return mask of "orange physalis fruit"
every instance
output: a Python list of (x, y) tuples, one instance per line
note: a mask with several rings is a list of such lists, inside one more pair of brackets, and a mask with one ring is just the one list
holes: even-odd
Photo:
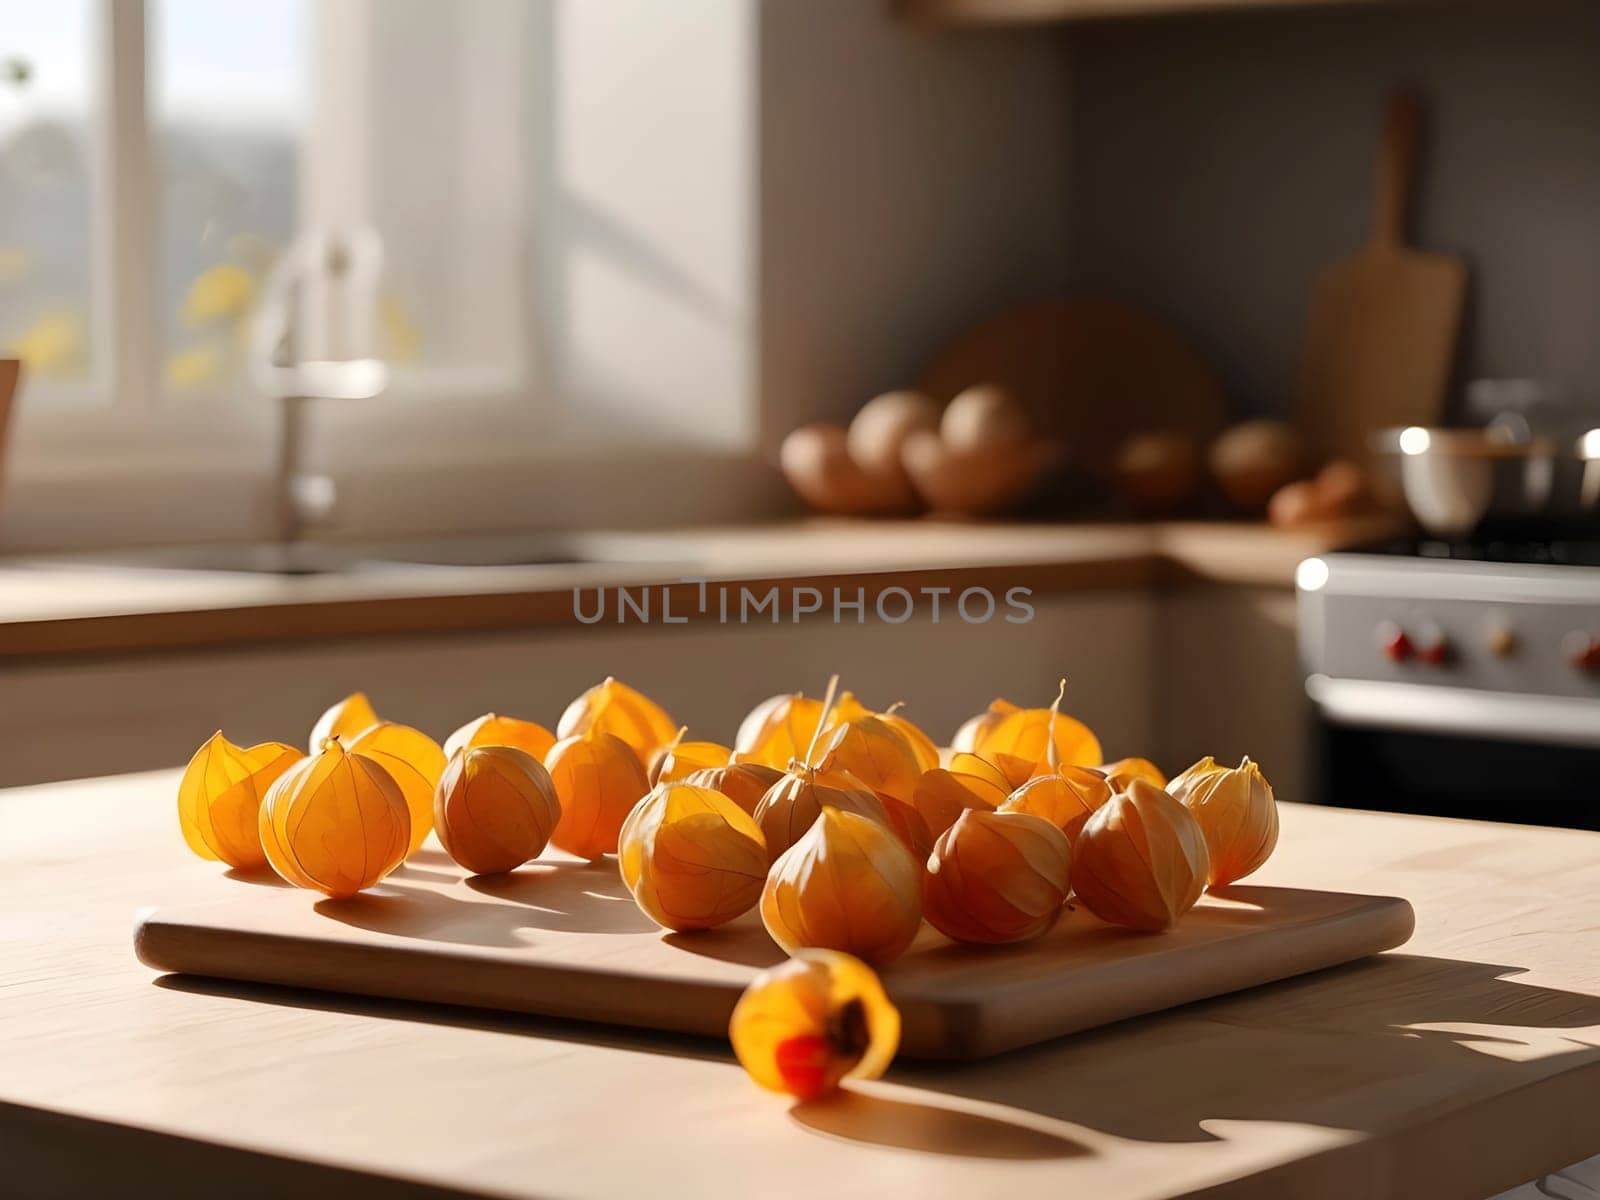
[(512, 747), (526, 752), (542, 763), (556, 740), (553, 734), (543, 726), (535, 722), (500, 715), (490, 712), (460, 727), (448, 737), (442, 747), (447, 759), (453, 757), (457, 751), (470, 747), (499, 745)]
[(980, 731), (974, 739), (973, 751), (998, 763), (1005, 756), (1033, 764), (1096, 766), (1103, 761), (1100, 742), (1086, 725), (1058, 711), (1062, 696), (1059, 692), (1055, 703), (1049, 708), (1019, 709), (1000, 717), (998, 721)]
[(1000, 807), (998, 811), (1024, 813), (1045, 819), (1065, 833), (1074, 842), (1088, 818), (1112, 796), (1114, 790), (1103, 776), (1087, 768), (1064, 766), (1054, 773), (1034, 777), (1015, 790)]
[(759, 974), (744, 991), (733, 1012), (729, 1027), (730, 1042), (742, 1066), (760, 1087), (806, 1100), (830, 1093), (845, 1079), (876, 1079), (886, 1071), (899, 1047), (900, 1017), (872, 969), (848, 954), (819, 949), (800, 949), (790, 959)]
[(697, 770), (684, 778), (683, 782), (719, 791), (748, 813), (753, 814), (766, 792), (785, 775), (781, 770), (756, 763), (740, 763), (734, 762), (721, 767)]
[(989, 767), (981, 774), (972, 774), (939, 768), (924, 773), (914, 790), (912, 803), (926, 823), (935, 839), (951, 826), (963, 811), (970, 809), (994, 810), (1007, 800), (1008, 790), (1004, 777), (993, 767)]
[(1047, 820), (1021, 812), (966, 810), (935, 844), (923, 880), (923, 912), (928, 921), (945, 935), (960, 942), (1009, 943), (1040, 936), (1054, 926), (1070, 890), (1071, 847), (1065, 834)]
[(380, 719), (365, 693), (359, 691), (349, 695), (326, 710), (316, 722), (310, 735), (309, 750), (312, 755), (317, 754), (329, 738), (338, 737), (346, 744)]
[(247, 870), (267, 865), (259, 831), (259, 810), (263, 796), (272, 783), (303, 756), (300, 751), (281, 743), (267, 742), (245, 749), (230, 743), (219, 730), (192, 757), (180, 781), (178, 791), (179, 824), (188, 846), (202, 859), (222, 861), (232, 867)]
[(445, 767), (446, 757), (438, 744), (425, 734), (413, 728), (388, 721), (379, 721), (346, 743), (349, 752), (372, 759), (385, 769), (399, 787), (411, 813), (411, 837), (407, 857), (421, 847), (433, 827), (434, 793)]
[(650, 784), (678, 781), (697, 771), (725, 766), (733, 758), (731, 749), (718, 743), (707, 741), (683, 741), (686, 728), (680, 730), (672, 742), (658, 750), (652, 759), (647, 772)]
[(403, 861), (410, 843), (410, 811), (398, 785), (379, 764), (363, 756), (346, 752), (338, 738), (330, 738), (319, 752), (292, 765), (268, 788), (259, 810), (259, 833), (268, 862), (287, 882), (337, 898), (346, 898), (379, 882)]
[(921, 925), (921, 867), (885, 824), (857, 813), (826, 806), (811, 828), (773, 863), (761, 899), (762, 920), (771, 936), (791, 955), (800, 947), (817, 947), (844, 951), (871, 963), (888, 963), (909, 948)]
[(433, 823), (442, 847), (465, 870), (477, 874), (492, 874), (510, 871), (542, 854), (563, 812), (549, 772), (530, 754), (511, 746), (469, 746), (452, 756), (441, 777), (433, 802)]
[(941, 761), (938, 747), (924, 730), (898, 712), (902, 704), (898, 702), (877, 717), (904, 736), (916, 756), (921, 772), (938, 768)]
[(995, 727), (1006, 715), (1020, 711), (1019, 706), (1003, 698), (995, 698), (985, 711), (970, 718), (959, 727), (951, 739), (950, 746), (957, 751), (975, 751), (979, 741), (984, 734)]
[(737, 732), (734, 747), (736, 760), (754, 762), (781, 770), (793, 759), (799, 757), (812, 742), (818, 730), (823, 714), (823, 702), (795, 693), (774, 696), (758, 705), (744, 718)]
[(878, 793), (909, 803), (923, 769), (911, 744), (901, 733), (881, 717), (870, 715), (835, 724), (827, 736), (821, 752), (819, 770), (827, 774), (848, 774)]
[(557, 729), (558, 738), (565, 739), (588, 733), (606, 733), (617, 737), (634, 749), (642, 767), (648, 766), (652, 756), (660, 747), (673, 740), (680, 726), (666, 711), (644, 694), (608, 676), (603, 682), (590, 688), (570, 703), (560, 718)]
[(1105, 765), (1100, 769), (1115, 790), (1125, 790), (1126, 784), (1134, 779), (1141, 779), (1157, 787), (1166, 788), (1168, 781), (1166, 777), (1150, 759), (1139, 757), (1127, 757)]
[(644, 768), (633, 748), (613, 734), (593, 731), (583, 735), (564, 738), (550, 750), (546, 762), (562, 806), (561, 819), (550, 839), (556, 847), (590, 861), (617, 850), (619, 832), (630, 811), (649, 790)]
[(1111, 924), (1156, 932), (1169, 929), (1195, 904), (1205, 886), (1209, 869), (1209, 854), (1200, 824), (1184, 805), (1144, 780), (1134, 780), (1125, 791), (1116, 794), (1087, 820), (1074, 845), (1074, 884), (1077, 896), (1092, 913)]
[(1174, 780), (1169, 791), (1195, 816), (1204, 834), (1209, 854), (1208, 882), (1212, 887), (1229, 884), (1254, 872), (1268, 859), (1278, 840), (1279, 818), (1273, 791), (1258, 766), (1246, 756), (1237, 769), (1217, 768), (1209, 756)]
[(825, 806), (851, 812), (887, 826), (888, 818), (883, 802), (869, 789), (847, 774), (824, 775), (813, 768), (805, 767), (797, 762), (764, 795), (754, 811), (754, 819), (761, 828), (770, 854), (775, 857), (789, 848), (813, 826)]
[(762, 834), (750, 816), (722, 794), (709, 788), (671, 782), (659, 785), (632, 810), (619, 837), (619, 872), (641, 910), (659, 924), (674, 931), (709, 930), (750, 910), (760, 898), (769, 862)]

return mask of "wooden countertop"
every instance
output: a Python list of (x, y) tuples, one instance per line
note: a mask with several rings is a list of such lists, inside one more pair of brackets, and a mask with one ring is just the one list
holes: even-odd
[(836, 1101), (794, 1107), (748, 1082), (721, 1043), (154, 975), (134, 961), (129, 934), (140, 906), (234, 894), (248, 886), (187, 855), (172, 814), (176, 771), (0, 791), (0, 1138), (7, 1186), (22, 1194), (101, 1195), (145, 1179), (165, 1195), (403, 1195), (772, 1197), (946, 1195), (1173, 1197), (1449, 1198), (1477, 1199), (1600, 1151), (1600, 935), (1592, 899), (1600, 888), (1600, 835), (1284, 806), (1281, 848), (1256, 881), (1405, 895), (1417, 908), (1417, 935), (1404, 952), (1103, 1029), (975, 1065), (899, 1068)]
[[(883, 588), (937, 586), (1029, 587), (1041, 595), (1187, 579), (1288, 587), (1303, 557), (1395, 533), (1394, 519), (1379, 516), (1288, 532), (1250, 523), (1194, 522), (1127, 524), (966, 524), (925, 521), (806, 520), (783, 524), (649, 533), (582, 533), (561, 539), (560, 550), (582, 561), (503, 566), (386, 566), (316, 575), (284, 576), (235, 571), (112, 567), (90, 560), (0, 559), (0, 659), (145, 652), (277, 641), (523, 628), (574, 623), (573, 589), (647, 585), (672, 588), (674, 612), (692, 614), (699, 585), (683, 579), (743, 581), (755, 587), (863, 586), (870, 602)], [(522, 539), (531, 558), (549, 551), (549, 539)]]

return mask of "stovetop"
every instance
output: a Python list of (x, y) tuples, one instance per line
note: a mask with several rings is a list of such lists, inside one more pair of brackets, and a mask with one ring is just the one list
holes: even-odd
[(1444, 540), (1423, 537), (1398, 540), (1375, 545), (1352, 548), (1352, 552), (1386, 557), (1505, 564), (1600, 567), (1600, 538), (1539, 538), (1493, 537), (1464, 540)]

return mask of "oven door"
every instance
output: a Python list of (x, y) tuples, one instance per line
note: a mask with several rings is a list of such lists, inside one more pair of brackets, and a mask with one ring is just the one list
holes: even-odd
[(1316, 711), (1316, 785), (1318, 802), (1337, 806), (1595, 830), (1600, 828), (1600, 704), (1586, 700), (1478, 693), (1463, 695), (1456, 689), (1417, 688), (1400, 695), (1368, 684), (1342, 686), (1336, 681), (1314, 679), (1307, 683)]

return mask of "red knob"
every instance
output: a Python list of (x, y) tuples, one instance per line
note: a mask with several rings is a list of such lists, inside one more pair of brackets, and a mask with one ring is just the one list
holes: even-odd
[(1430, 665), (1439, 666), (1447, 664), (1453, 658), (1453, 647), (1447, 635), (1435, 625), (1429, 624), (1424, 629), (1417, 655), (1421, 661)]
[(1392, 662), (1401, 662), (1409, 660), (1415, 653), (1414, 646), (1404, 631), (1397, 626), (1387, 625), (1380, 630), (1381, 643), (1383, 652)]
[(1567, 640), (1567, 646), (1571, 663), (1577, 669), (1591, 672), (1600, 671), (1600, 637), (1576, 631)]

